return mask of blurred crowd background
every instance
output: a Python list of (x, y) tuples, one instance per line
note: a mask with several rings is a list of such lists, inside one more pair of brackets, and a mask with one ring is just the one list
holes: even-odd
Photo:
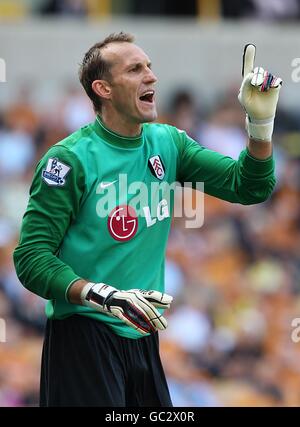
[[(199, 229), (185, 229), (185, 219), (174, 218), (167, 251), (166, 274), (166, 291), (174, 296), (174, 303), (168, 315), (169, 328), (160, 335), (162, 355), (174, 406), (300, 406), (300, 344), (292, 340), (292, 320), (300, 315), (300, 111), (279, 106), (274, 133), (274, 150), (277, 184), (271, 199), (264, 203), (253, 206), (234, 205), (205, 195), (205, 224)], [(78, 128), (94, 119), (94, 114), (88, 100), (78, 84), (66, 84), (56, 102), (41, 110), (35, 102), (34, 90), (28, 82), (19, 81), (18, 90), (12, 99), (0, 107), (0, 318), (5, 319), (7, 341), (0, 344), (0, 406), (35, 406), (38, 402), (39, 374), (43, 332), (45, 322), (44, 301), (24, 289), (16, 277), (12, 260), (12, 252), (17, 243), (21, 219), (27, 203), (29, 189), (35, 165), (48, 148)], [(152, 14), (204, 17), (208, 15), (217, 19), (247, 19), (296, 20), (300, 15), (300, 0), (194, 1), (86, 1), (80, 0), (0, 1), (0, 17), (16, 19), (27, 14), (65, 14), (83, 18), (107, 13)], [(237, 101), (238, 87), (236, 81), (227, 81), (225, 90), (207, 104), (190, 87), (183, 85), (170, 92), (163, 108), (159, 109), (159, 121), (172, 124), (186, 131), (201, 144), (236, 159), (247, 142), (244, 127), (244, 114)]]
[(171, 16), (198, 16), (201, 18), (213, 17), (228, 18), (253, 18), (279, 20), (286, 19), (292, 20), (300, 18), (300, 0), (242, 0), (187, 0), (184, 2), (176, 0), (153, 0), (149, 1), (145, 0), (0, 0), (0, 11), (2, 16), (11, 17), (17, 17), (30, 14), (37, 15), (63, 15), (81, 18), (88, 17), (94, 17), (112, 14), (123, 14)]

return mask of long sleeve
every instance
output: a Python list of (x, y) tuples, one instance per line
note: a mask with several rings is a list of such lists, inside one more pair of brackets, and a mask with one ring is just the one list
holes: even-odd
[(44, 298), (49, 299), (66, 298), (66, 293), (70, 284), (80, 278), (70, 267), (62, 262), (56, 255), (66, 232), (71, 223), (75, 220), (84, 190), (84, 175), (82, 167), (75, 154), (63, 146), (56, 145), (49, 150), (37, 166), (30, 190), (30, 197), (27, 209), (23, 218), (19, 243), (13, 254), (17, 274), (21, 282), (27, 289)]
[(276, 182), (274, 174), (274, 162), (273, 157), (263, 160), (259, 160), (252, 157), (246, 148), (242, 151), (237, 161), (231, 158), (205, 148), (189, 137), (186, 133), (175, 128), (171, 128), (171, 132), (178, 149), (179, 154), (177, 179), (182, 183), (187, 182), (192, 182), (193, 188), (196, 188), (196, 182), (204, 182), (204, 192), (224, 200), (248, 205), (263, 202), (271, 195)]

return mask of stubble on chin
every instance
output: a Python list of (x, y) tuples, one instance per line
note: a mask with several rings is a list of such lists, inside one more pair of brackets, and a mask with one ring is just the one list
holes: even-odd
[(153, 122), (157, 120), (158, 116), (156, 109), (155, 110), (152, 114), (147, 117), (143, 118), (145, 119), (144, 122), (145, 123), (149, 123)]

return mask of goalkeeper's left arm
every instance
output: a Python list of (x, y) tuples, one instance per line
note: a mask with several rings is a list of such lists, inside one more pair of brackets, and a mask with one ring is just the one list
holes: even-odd
[(208, 149), (202, 146), (192, 139), (183, 131), (170, 126), (170, 131), (178, 149), (179, 157), (177, 178), (180, 183), (191, 182), (195, 189), (198, 182), (204, 182), (204, 192), (213, 196), (233, 203), (252, 204), (264, 202), (272, 194), (276, 181), (274, 171), (274, 163), (271, 140), (277, 103), (282, 80), (259, 67), (254, 69), (255, 45), (247, 45), (244, 50), (243, 63), (243, 80), (238, 97), (246, 112), (246, 127), (249, 137), (248, 147), (241, 152), (237, 161), (229, 157)]

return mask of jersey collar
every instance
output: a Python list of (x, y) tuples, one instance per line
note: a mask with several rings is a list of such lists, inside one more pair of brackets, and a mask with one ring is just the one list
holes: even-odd
[(99, 116), (97, 116), (95, 121), (93, 125), (92, 125), (94, 130), (99, 137), (109, 144), (123, 148), (133, 148), (141, 146), (143, 142), (143, 127), (140, 135), (136, 137), (128, 137), (122, 136), (114, 132), (106, 127)]

